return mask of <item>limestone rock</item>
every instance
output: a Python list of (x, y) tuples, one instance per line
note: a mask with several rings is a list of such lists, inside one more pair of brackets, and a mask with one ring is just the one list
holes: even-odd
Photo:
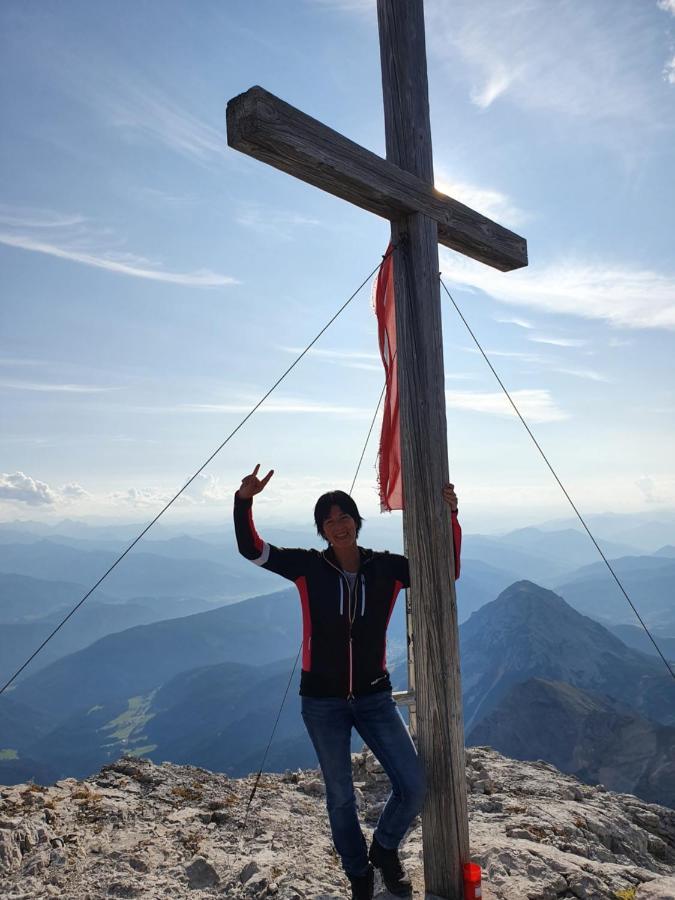
[[(348, 896), (348, 885), (332, 845), (320, 772), (311, 771), (262, 776), (246, 821), (245, 813), (254, 778), (232, 780), (200, 768), (123, 757), (85, 780), (64, 779), (49, 787), (18, 785), (0, 788), (0, 881), (3, 900), (60, 897), (64, 900), (133, 897), (149, 900), (225, 897), (235, 900), (334, 900)], [(675, 900), (675, 811), (636, 798), (586, 785), (542, 762), (515, 762), (486, 747), (472, 747), (465, 752), (472, 858), (482, 866), (484, 900)], [(367, 839), (390, 792), (389, 782), (371, 753), (352, 756), (356, 794)], [(412, 877), (416, 900), (424, 896), (421, 831), (415, 822), (400, 852)]]
[(673, 877), (664, 877), (655, 879), (640, 886), (635, 896), (635, 900), (673, 900), (675, 897), (675, 876)]

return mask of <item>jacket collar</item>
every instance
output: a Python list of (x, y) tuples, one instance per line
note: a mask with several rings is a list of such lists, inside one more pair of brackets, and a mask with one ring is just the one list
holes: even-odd
[[(332, 566), (341, 570), (340, 564), (338, 561), (332, 546), (329, 546), (326, 550), (322, 551), (321, 556)], [(360, 568), (372, 560), (374, 554), (372, 550), (363, 548), (359, 546), (358, 547), (360, 558)]]

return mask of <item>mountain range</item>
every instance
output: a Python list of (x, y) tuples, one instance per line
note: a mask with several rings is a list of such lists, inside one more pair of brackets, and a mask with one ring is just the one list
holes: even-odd
[(533, 678), (512, 686), (497, 707), (467, 733), (467, 745), (487, 745), (516, 759), (545, 759), (561, 770), (590, 783), (602, 783), (619, 792), (634, 793), (648, 801), (675, 807), (675, 727), (659, 725), (613, 702), (565, 683)]
[[(315, 763), (298, 711), (298, 671), (287, 685), (300, 640), (300, 611), (295, 588), (267, 593), (284, 582), (238, 557), (229, 526), (218, 531), (187, 535), (164, 528), (129, 554), (119, 568), (120, 580), (107, 580), (65, 624), (0, 698), (0, 781), (84, 775), (123, 752), (207, 767), (238, 775), (257, 769), (283, 694), (289, 692), (265, 766), (274, 769)], [(562, 523), (493, 536), (465, 534), (461, 576), (457, 588), (466, 735), (469, 741), (486, 740), (515, 756), (528, 753), (556, 761), (564, 770), (671, 802), (673, 775), (667, 751), (673, 725), (673, 681), (603, 564), (593, 564), (595, 550), (586, 536)], [(66, 521), (55, 528), (0, 524), (0, 676), (8, 678), (69, 612), (132, 535), (133, 526), (90, 527)], [(641, 556), (645, 540), (627, 541), (625, 520), (601, 544), (634, 596), (667, 656), (675, 647), (671, 596), (675, 591), (675, 551), (660, 525), (659, 543)], [(388, 660), (395, 688), (405, 688), (405, 602), (402, 594), (389, 627)], [(283, 545), (307, 544), (301, 531), (270, 529), (269, 538)], [(373, 547), (380, 530), (394, 550), (394, 520), (368, 522)], [(540, 733), (527, 729), (528, 720), (542, 723)], [(656, 538), (656, 523), (647, 523), (647, 532)], [(566, 739), (555, 740), (557, 729), (564, 728)]]
[[(0, 744), (16, 756), (0, 760), (0, 781), (25, 770), (25, 759), (53, 769), (59, 778), (71, 773), (79, 777), (124, 752), (187, 763), (239, 775), (258, 767), (301, 640), (298, 594), (292, 589), (197, 614), (137, 627), (105, 637), (31, 675), (0, 700), (0, 733), (14, 736)], [(568, 740), (586, 747), (587, 760), (583, 766), (571, 751), (557, 758), (561, 768), (589, 779), (602, 776), (608, 786), (629, 784), (630, 789), (670, 799), (675, 779), (664, 750), (675, 723), (675, 687), (659, 661), (631, 648), (597, 622), (577, 612), (559, 596), (529, 581), (520, 581), (476, 612), (459, 628), (466, 733), (471, 742), (482, 741), (481, 722), (498, 748), (505, 740), (514, 756), (519, 754), (511, 731), (504, 732), (505, 713), (526, 696), (532, 701), (520, 711), (524, 717), (539, 717), (538, 704), (549, 702), (559, 721), (575, 720), (575, 729), (565, 724)], [(279, 769), (309, 764), (314, 758), (298, 713), (298, 673), (296, 668), (267, 767)], [(620, 727), (625, 740), (632, 733), (631, 760), (616, 761), (616, 743), (586, 739), (589, 734), (609, 734)], [(551, 758), (566, 743), (549, 727), (530, 748), (540, 758)], [(402, 687), (406, 670), (400, 655), (393, 679)], [(20, 709), (26, 710), (23, 732), (12, 729)], [(524, 686), (536, 684), (540, 694), (513, 694)], [(542, 685), (558, 685), (545, 700), (541, 701)]]

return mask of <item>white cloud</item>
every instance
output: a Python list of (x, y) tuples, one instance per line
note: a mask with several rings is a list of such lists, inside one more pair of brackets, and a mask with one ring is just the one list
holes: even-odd
[[(372, 411), (363, 408), (339, 405), (322, 402), (317, 402), (300, 398), (269, 398), (255, 413), (282, 414), (326, 414), (360, 418), (372, 415)], [(190, 412), (219, 413), (248, 413), (259, 399), (259, 397), (248, 402), (242, 401), (234, 403), (216, 404), (186, 404), (178, 407), (178, 411)]]
[[(305, 356), (313, 356), (340, 367), (365, 371), (384, 373), (380, 355), (374, 352), (331, 349), (311, 348)], [(302, 348), (296, 347), (280, 346), (281, 351), (294, 355), (298, 355), (302, 352)]]
[(318, 227), (322, 225), (320, 220), (289, 211), (277, 210), (266, 208), (259, 205), (250, 205), (239, 212), (235, 219), (237, 223), (258, 233), (275, 236), (287, 240), (291, 240), (293, 230), (304, 227)]
[[(519, 351), (510, 351), (490, 349), (484, 351), (489, 358), (496, 357), (519, 360), (525, 363), (536, 364), (543, 364), (547, 361), (540, 356), (530, 353)], [(480, 354), (480, 351), (474, 347), (464, 348), (468, 352), (475, 354)]]
[(0, 365), (15, 367), (20, 366), (42, 366), (46, 365), (46, 360), (41, 360), (26, 358), (4, 356), (0, 356)]
[(107, 498), (109, 502), (115, 505), (129, 506), (139, 509), (143, 509), (156, 508), (166, 504), (172, 496), (166, 492), (155, 488), (131, 488), (126, 491), (118, 491), (110, 493)]
[(21, 207), (16, 207), (0, 204), (0, 224), (9, 227), (49, 229), (70, 227), (85, 223), (85, 218), (78, 214), (61, 214), (51, 210)]
[(120, 388), (114, 387), (106, 387), (86, 385), (28, 382), (0, 379), (0, 389), (22, 390), (40, 392), (75, 393), (98, 393), (118, 390)]
[(86, 104), (108, 126), (132, 138), (141, 137), (148, 141), (165, 146), (177, 153), (202, 164), (216, 160), (224, 160), (228, 152), (224, 123), (218, 127), (205, 121), (147, 79), (138, 71), (121, 74), (120, 67), (111, 62), (106, 65), (100, 57), (96, 59), (80, 60), (80, 71), (70, 72), (70, 90), (75, 99)]
[(666, 81), (671, 84), (675, 85), (675, 55), (670, 60), (666, 62), (663, 71), (663, 76)]
[(40, 253), (102, 269), (115, 273), (150, 280), (187, 286), (209, 288), (229, 285), (237, 283), (236, 279), (206, 270), (201, 270), (184, 273), (145, 268), (133, 265), (114, 259), (111, 254), (103, 255), (80, 251), (16, 234), (0, 233), (0, 244)]
[(496, 64), (487, 74), (482, 84), (471, 89), (470, 96), (472, 103), (483, 109), (489, 107), (498, 97), (505, 93), (514, 81), (520, 76), (519, 69), (509, 69), (504, 63)]
[(635, 483), (647, 504), (655, 504), (669, 502), (672, 492), (667, 492), (663, 490), (664, 486), (659, 484), (655, 479), (648, 475), (644, 475), (635, 481)]
[(366, 371), (383, 373), (383, 364), (350, 362), (347, 362), (343, 364), (345, 368), (348, 368)]
[(427, 42), (432, 53), (444, 63), (454, 76), (466, 79), (470, 99), (482, 110), (505, 100), (522, 108), (601, 123), (611, 120), (638, 121), (645, 127), (661, 127), (661, 117), (654, 112), (662, 109), (657, 87), (649, 76), (650, 55), (662, 37), (641, 3), (621, 3), (621, 14), (608, 15), (606, 3), (564, 3), (556, 5), (554, 14), (547, 0), (484, 0), (480, 3), (462, 0), (449, 4), (442, 0), (427, 3)]
[(371, 18), (375, 16), (376, 11), (376, 7), (372, 0), (311, 0), (315, 6), (338, 10), (347, 13), (354, 13)]
[(0, 206), (0, 223), (10, 230), (0, 231), (0, 244), (43, 254), (124, 275), (143, 279), (194, 287), (213, 288), (237, 283), (236, 279), (206, 269), (188, 272), (169, 272), (146, 258), (119, 248), (119, 240), (114, 237), (109, 229), (93, 226), (84, 216), (63, 214), (57, 211)]
[(675, 328), (675, 277), (644, 269), (637, 269), (610, 263), (561, 262), (544, 267), (523, 269), (504, 274), (440, 248), (445, 280), (482, 290), (501, 302), (552, 312), (568, 314), (584, 318), (605, 320), (615, 325), (633, 328)]
[(530, 216), (522, 210), (517, 207), (507, 195), (495, 189), (480, 186), (452, 179), (443, 167), (435, 166), (435, 173), (434, 184), (436, 189), (491, 219), (514, 227), (529, 220)]
[(0, 474), (0, 499), (24, 503), (33, 506), (53, 505), (57, 500), (57, 495), (46, 483), (33, 478), (20, 471), (11, 474), (7, 473)]
[(197, 198), (192, 195), (177, 195), (158, 189), (149, 187), (145, 187), (140, 190), (141, 195), (157, 206), (168, 207), (173, 210), (177, 209), (182, 210), (188, 207), (194, 206), (197, 202)]
[[(347, 350), (327, 348), (311, 348), (307, 355), (314, 356), (333, 361), (339, 362), (359, 360), (380, 360), (379, 354), (374, 352), (368, 351)], [(298, 347), (280, 346), (279, 349), (290, 354), (297, 355), (302, 352), (302, 348)]]
[(75, 482), (64, 485), (60, 490), (61, 496), (69, 500), (81, 500), (89, 498), (89, 493), (80, 485)]
[(188, 502), (200, 504), (217, 504), (222, 505), (223, 501), (231, 501), (235, 488), (231, 482), (223, 482), (219, 477), (209, 473), (200, 473), (181, 496)]
[(658, 8), (675, 16), (675, 0), (658, 0), (657, 4)]
[[(526, 421), (541, 423), (560, 421), (570, 417), (564, 411), (557, 407), (548, 390), (542, 389), (524, 389), (510, 392), (512, 399)], [(504, 392), (486, 392), (446, 391), (446, 402), (449, 407), (494, 415), (510, 417), (516, 415)]]
[(69, 483), (60, 488), (54, 489), (44, 482), (34, 478), (20, 471), (13, 473), (0, 473), (0, 500), (15, 502), (32, 506), (54, 506), (85, 499), (90, 495), (77, 483)]
[(512, 324), (525, 329), (531, 329), (535, 327), (533, 324), (526, 320), (521, 318), (511, 317), (498, 317), (494, 320), (503, 324)]
[(581, 347), (589, 343), (585, 340), (581, 339), (541, 336), (528, 336), (528, 340), (533, 342), (568, 348), (577, 347)]
[(580, 378), (600, 382), (608, 383), (612, 380), (601, 373), (591, 369), (563, 368), (555, 368), (553, 371), (563, 374), (568, 374)]

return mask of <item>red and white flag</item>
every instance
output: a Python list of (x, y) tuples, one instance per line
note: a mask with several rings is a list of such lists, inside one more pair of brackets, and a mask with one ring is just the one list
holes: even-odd
[(378, 477), (381, 511), (390, 511), (396, 509), (403, 509), (403, 489), (401, 475), (400, 425), (396, 349), (396, 330), (394, 284), (394, 257), (390, 243), (373, 289), (373, 304), (378, 323), (378, 336), (381, 355), (385, 371), (386, 385), (381, 436), (378, 459)]

